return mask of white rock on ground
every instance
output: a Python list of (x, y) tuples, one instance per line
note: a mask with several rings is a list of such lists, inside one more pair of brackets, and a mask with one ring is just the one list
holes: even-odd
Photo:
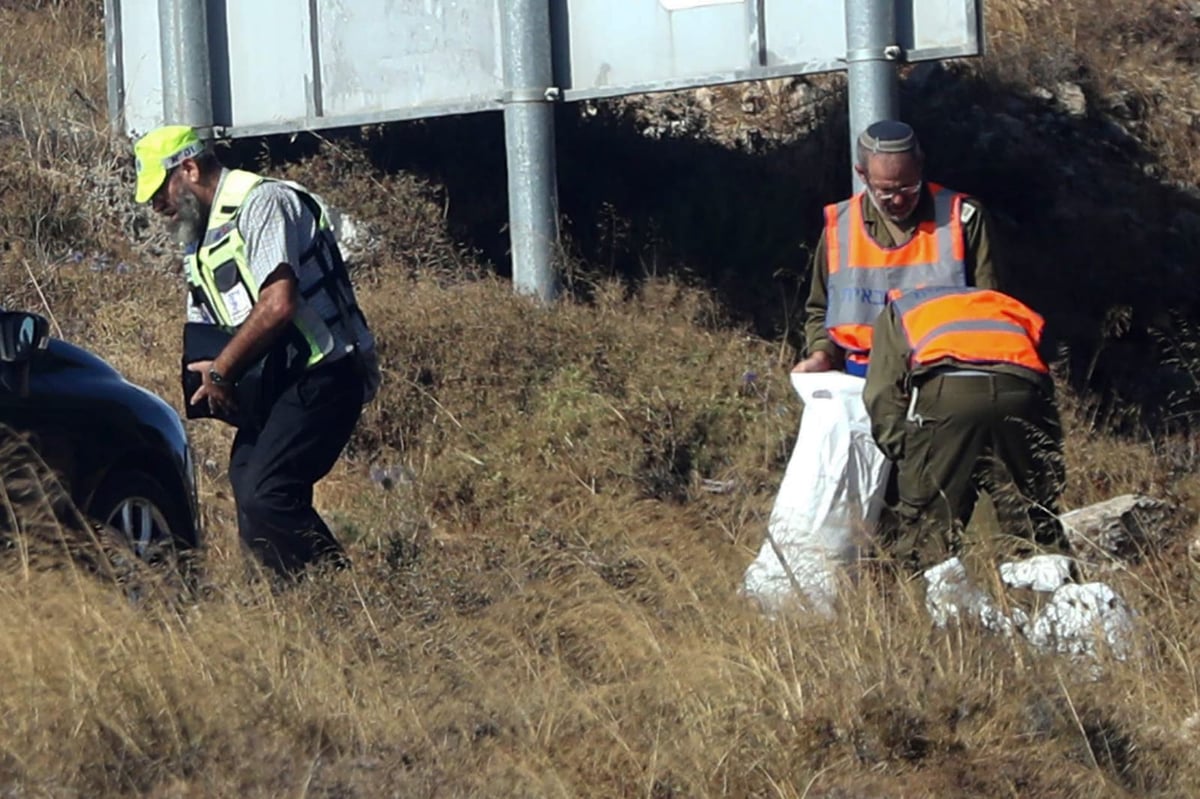
[(1126, 494), (1062, 514), (1061, 520), (1072, 549), (1084, 559), (1090, 559), (1097, 555), (1116, 557), (1135, 553), (1141, 549), (1158, 543), (1176, 511), (1169, 503), (1141, 494)]
[(923, 576), (926, 582), (925, 606), (936, 626), (944, 627), (954, 620), (971, 619), (983, 625), (986, 629), (1011, 635), (1027, 620), (1021, 612), (1017, 610), (1018, 618), (1009, 617), (996, 607), (987, 593), (971, 582), (961, 561), (954, 557), (925, 571)]
[(1106, 583), (1093, 582), (1082, 584), (1065, 584), (1055, 591), (1048, 605), (1041, 610), (1026, 633), (1032, 644), (1040, 649), (1064, 654), (1096, 658), (1105, 646), (1117, 659), (1125, 659), (1130, 653), (1134, 632), (1134, 620), (1132, 610)]
[(1062, 555), (1038, 555), (1020, 561), (1002, 563), (999, 568), (1001, 579), (1006, 586), (1017, 589), (1026, 589), (1038, 592), (1050, 593), (1069, 582), (1071, 574), (1071, 559)]
[(971, 583), (960, 560), (952, 558), (926, 571), (926, 607), (935, 625), (943, 627), (956, 620), (970, 619), (979, 623), (986, 629), (1008, 635), (1020, 632), (1039, 650), (1095, 659), (1105, 649), (1120, 660), (1130, 655), (1134, 634), (1134, 613), (1109, 585), (1098, 582), (1081, 584), (1069, 583), (1071, 561), (1064, 556), (1044, 555), (1000, 565), (1000, 574), (1006, 586), (1051, 594), (1048, 601), (1032, 619), (1018, 607), (1006, 615), (981, 588)]

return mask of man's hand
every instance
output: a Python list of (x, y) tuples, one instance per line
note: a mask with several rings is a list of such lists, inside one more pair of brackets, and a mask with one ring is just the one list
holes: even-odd
[(797, 363), (792, 369), (792, 373), (808, 373), (829, 371), (833, 369), (833, 360), (829, 353), (819, 350)]
[(214, 361), (206, 360), (188, 364), (187, 370), (201, 374), (202, 385), (192, 396), (188, 402), (192, 405), (197, 405), (207, 399), (209, 405), (213, 412), (225, 415), (231, 415), (237, 410), (231, 385), (217, 385), (212, 382), (209, 373)]

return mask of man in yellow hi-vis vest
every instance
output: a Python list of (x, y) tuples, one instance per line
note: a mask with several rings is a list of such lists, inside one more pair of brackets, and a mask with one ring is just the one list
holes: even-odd
[[(328, 473), (344, 448), (366, 403), (375, 395), (379, 377), (374, 339), (358, 306), (326, 209), (318, 198), (297, 185), (223, 167), (209, 146), (191, 127), (171, 125), (155, 129), (134, 143), (137, 171), (136, 202), (151, 204), (183, 247), (188, 290), (187, 317), (192, 324), (219, 326), (233, 334), (217, 353), (186, 366), (200, 381), (187, 402), (227, 418), (240, 410), (229, 466), (241, 540), (263, 565), (282, 577), (297, 577), (312, 563), (346, 564), (344, 551), (312, 504), (314, 484)], [(252, 409), (234, 406), (250, 404), (238, 385), (250, 382), (246, 375), (268, 363), (272, 379), (258, 382)]]
[(1041, 549), (1064, 555), (1069, 550), (1056, 512), (1063, 484), (1062, 435), (1050, 374), (1040, 351), (1044, 324), (1042, 317), (1014, 298), (998, 291), (954, 286), (896, 292), (874, 324), (873, 346), (863, 395), (877, 445), (894, 464), (896, 475), (898, 529), (884, 530), (884, 545), (900, 562), (917, 571), (958, 553), (961, 533), (972, 514), (980, 490), (989, 492), (1006, 533), (1018, 550)]

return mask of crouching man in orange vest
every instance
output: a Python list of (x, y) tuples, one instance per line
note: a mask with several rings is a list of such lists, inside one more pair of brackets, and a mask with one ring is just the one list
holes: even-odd
[(1009, 541), (1018, 541), (1017, 553), (1029, 555), (1031, 550), (1069, 553), (1056, 508), (1064, 481), (1061, 429), (1047, 364), (1039, 352), (1044, 324), (1042, 317), (1014, 298), (994, 290), (959, 287), (937, 287), (895, 292), (874, 324), (872, 351), (863, 394), (877, 444), (894, 464), (898, 497), (893, 510), (897, 523), (881, 531), (882, 546), (902, 565), (919, 571), (958, 553), (962, 534), (982, 489), (988, 491)]

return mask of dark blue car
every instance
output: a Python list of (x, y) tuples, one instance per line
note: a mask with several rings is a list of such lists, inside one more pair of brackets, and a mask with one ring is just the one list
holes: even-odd
[(194, 461), (184, 426), (176, 411), (156, 395), (128, 381), (102, 359), (78, 346), (49, 337), (47, 320), (35, 314), (0, 311), (0, 423), (28, 436), (30, 442), (61, 480), (80, 511), (123, 532), (138, 555), (144, 556), (164, 543), (185, 550), (200, 545)]

